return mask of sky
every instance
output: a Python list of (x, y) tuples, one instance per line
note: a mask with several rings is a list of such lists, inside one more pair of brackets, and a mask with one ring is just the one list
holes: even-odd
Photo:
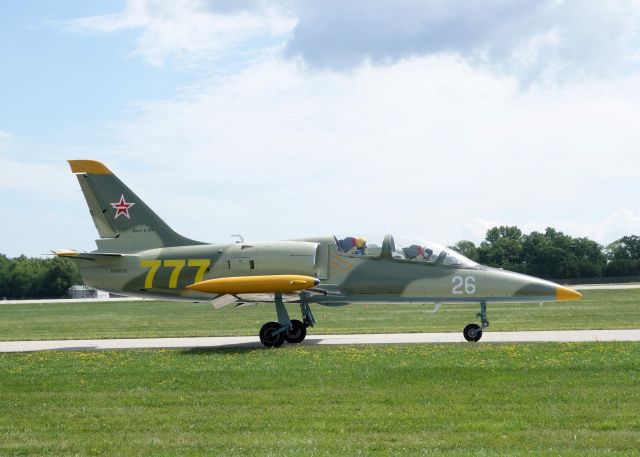
[(526, 232), (553, 227), (575, 237), (588, 237), (605, 245), (625, 235), (640, 233), (640, 0), (393, 0), (312, 1), (214, 0), (148, 0), (65, 2), (28, 0), (0, 3), (0, 254), (42, 256), (59, 247), (93, 251), (97, 234), (67, 159), (101, 160), (180, 234), (206, 242), (231, 242), (230, 233), (256, 241), (324, 235), (392, 234), (418, 237), (450, 245), (464, 238), (479, 243), (492, 225), (516, 225)]

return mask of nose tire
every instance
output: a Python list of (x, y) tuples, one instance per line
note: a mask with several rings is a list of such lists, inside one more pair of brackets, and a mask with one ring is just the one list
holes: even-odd
[(479, 325), (475, 324), (468, 324), (463, 331), (463, 335), (467, 342), (476, 342), (480, 340), (482, 336), (482, 330)]

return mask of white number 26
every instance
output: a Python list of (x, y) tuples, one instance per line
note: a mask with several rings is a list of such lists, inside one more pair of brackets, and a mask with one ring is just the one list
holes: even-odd
[(463, 278), (462, 276), (454, 276), (452, 279), (453, 286), (452, 289), (452, 294), (474, 294), (476, 291), (476, 287), (475, 282), (476, 278), (472, 276), (467, 276)]

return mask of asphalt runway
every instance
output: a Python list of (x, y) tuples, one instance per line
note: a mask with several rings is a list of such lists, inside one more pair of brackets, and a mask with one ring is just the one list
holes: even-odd
[[(130, 339), (59, 340), (45, 341), (20, 341), (0, 342), (0, 352), (26, 352), (60, 350), (104, 350), (194, 348), (205, 348), (209, 349), (222, 348), (232, 349), (237, 348), (259, 348), (261, 345), (257, 336), (242, 336), (236, 337), (158, 338)], [(480, 343), (557, 342), (640, 341), (640, 329), (628, 329), (626, 330), (586, 330), (552, 331), (500, 332), (485, 332)], [(324, 345), (406, 344), (423, 343), (466, 343), (461, 333), (420, 333), (386, 334), (328, 335), (309, 335), (301, 345), (307, 346)]]
[(613, 290), (636, 289), (640, 289), (640, 284), (590, 284), (588, 285), (577, 285), (573, 286), (569, 285), (565, 286), (576, 290)]

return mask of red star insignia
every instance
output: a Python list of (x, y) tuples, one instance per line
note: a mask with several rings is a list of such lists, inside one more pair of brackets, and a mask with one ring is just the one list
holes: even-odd
[(111, 206), (117, 210), (113, 219), (117, 219), (121, 214), (130, 219), (129, 210), (136, 203), (130, 203), (126, 202), (123, 194), (121, 194), (120, 201), (116, 203), (110, 203)]

